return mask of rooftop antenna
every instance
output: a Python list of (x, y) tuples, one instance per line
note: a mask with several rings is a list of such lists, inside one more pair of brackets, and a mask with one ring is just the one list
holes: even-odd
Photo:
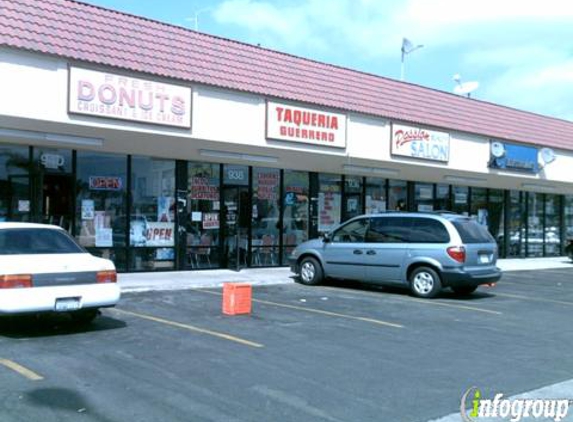
[(404, 81), (405, 75), (404, 68), (404, 64), (405, 56), (423, 47), (424, 45), (421, 44), (414, 46), (411, 41), (406, 38), (403, 38), (401, 50), (401, 81)]
[(471, 81), (462, 83), (460, 74), (455, 74), (452, 79), (457, 83), (453, 90), (454, 93), (458, 95), (464, 95), (468, 97), (466, 98), (471, 98), (471, 93), (476, 90), (479, 86), (479, 82), (475, 81)]

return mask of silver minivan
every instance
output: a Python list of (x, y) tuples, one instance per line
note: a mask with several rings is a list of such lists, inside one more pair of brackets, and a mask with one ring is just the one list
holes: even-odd
[(501, 271), (496, 265), (498, 254), (497, 244), (486, 228), (469, 217), (451, 213), (417, 213), (389, 212), (387, 213), (358, 216), (342, 224), (321, 238), (305, 242), (295, 248), (289, 258), (291, 269), (297, 276), (298, 281), (307, 285), (317, 285), (326, 277), (354, 280), (370, 283), (396, 284), (409, 287), (415, 296), (427, 298), (435, 297), (443, 288), (448, 287), (458, 294), (467, 295), (475, 291), (479, 285), (487, 284), (491, 285), (500, 279)]

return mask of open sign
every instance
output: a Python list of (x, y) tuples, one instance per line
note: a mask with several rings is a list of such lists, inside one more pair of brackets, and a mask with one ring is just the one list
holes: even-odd
[(117, 191), (122, 189), (123, 185), (121, 177), (105, 176), (89, 176), (89, 190), (102, 190)]

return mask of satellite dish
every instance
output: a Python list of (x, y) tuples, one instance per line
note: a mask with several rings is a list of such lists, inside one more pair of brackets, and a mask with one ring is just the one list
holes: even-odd
[(549, 148), (542, 148), (539, 153), (541, 159), (544, 165), (550, 164), (551, 162), (555, 161), (556, 157), (556, 155), (553, 149)]
[(471, 82), (466, 82), (464, 83), (458, 82), (458, 85), (455, 86), (453, 91), (455, 94), (462, 95), (466, 95), (470, 98), (471, 93), (476, 90), (479, 86), (479, 83), (476, 81), (469, 81)]
[(497, 142), (491, 142), (491, 148), (490, 146), (492, 156), (496, 158), (500, 158), (504, 156), (505, 152), (505, 148), (503, 144), (503, 143), (495, 141)]

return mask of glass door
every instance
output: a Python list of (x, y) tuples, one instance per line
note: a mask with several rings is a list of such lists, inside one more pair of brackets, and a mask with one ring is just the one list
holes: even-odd
[(238, 270), (247, 266), (248, 237), (249, 229), (249, 220), (250, 216), (249, 209), (249, 200), (248, 187), (239, 186), (223, 187), (223, 213), (222, 213), (224, 233), (224, 260), (226, 268)]

